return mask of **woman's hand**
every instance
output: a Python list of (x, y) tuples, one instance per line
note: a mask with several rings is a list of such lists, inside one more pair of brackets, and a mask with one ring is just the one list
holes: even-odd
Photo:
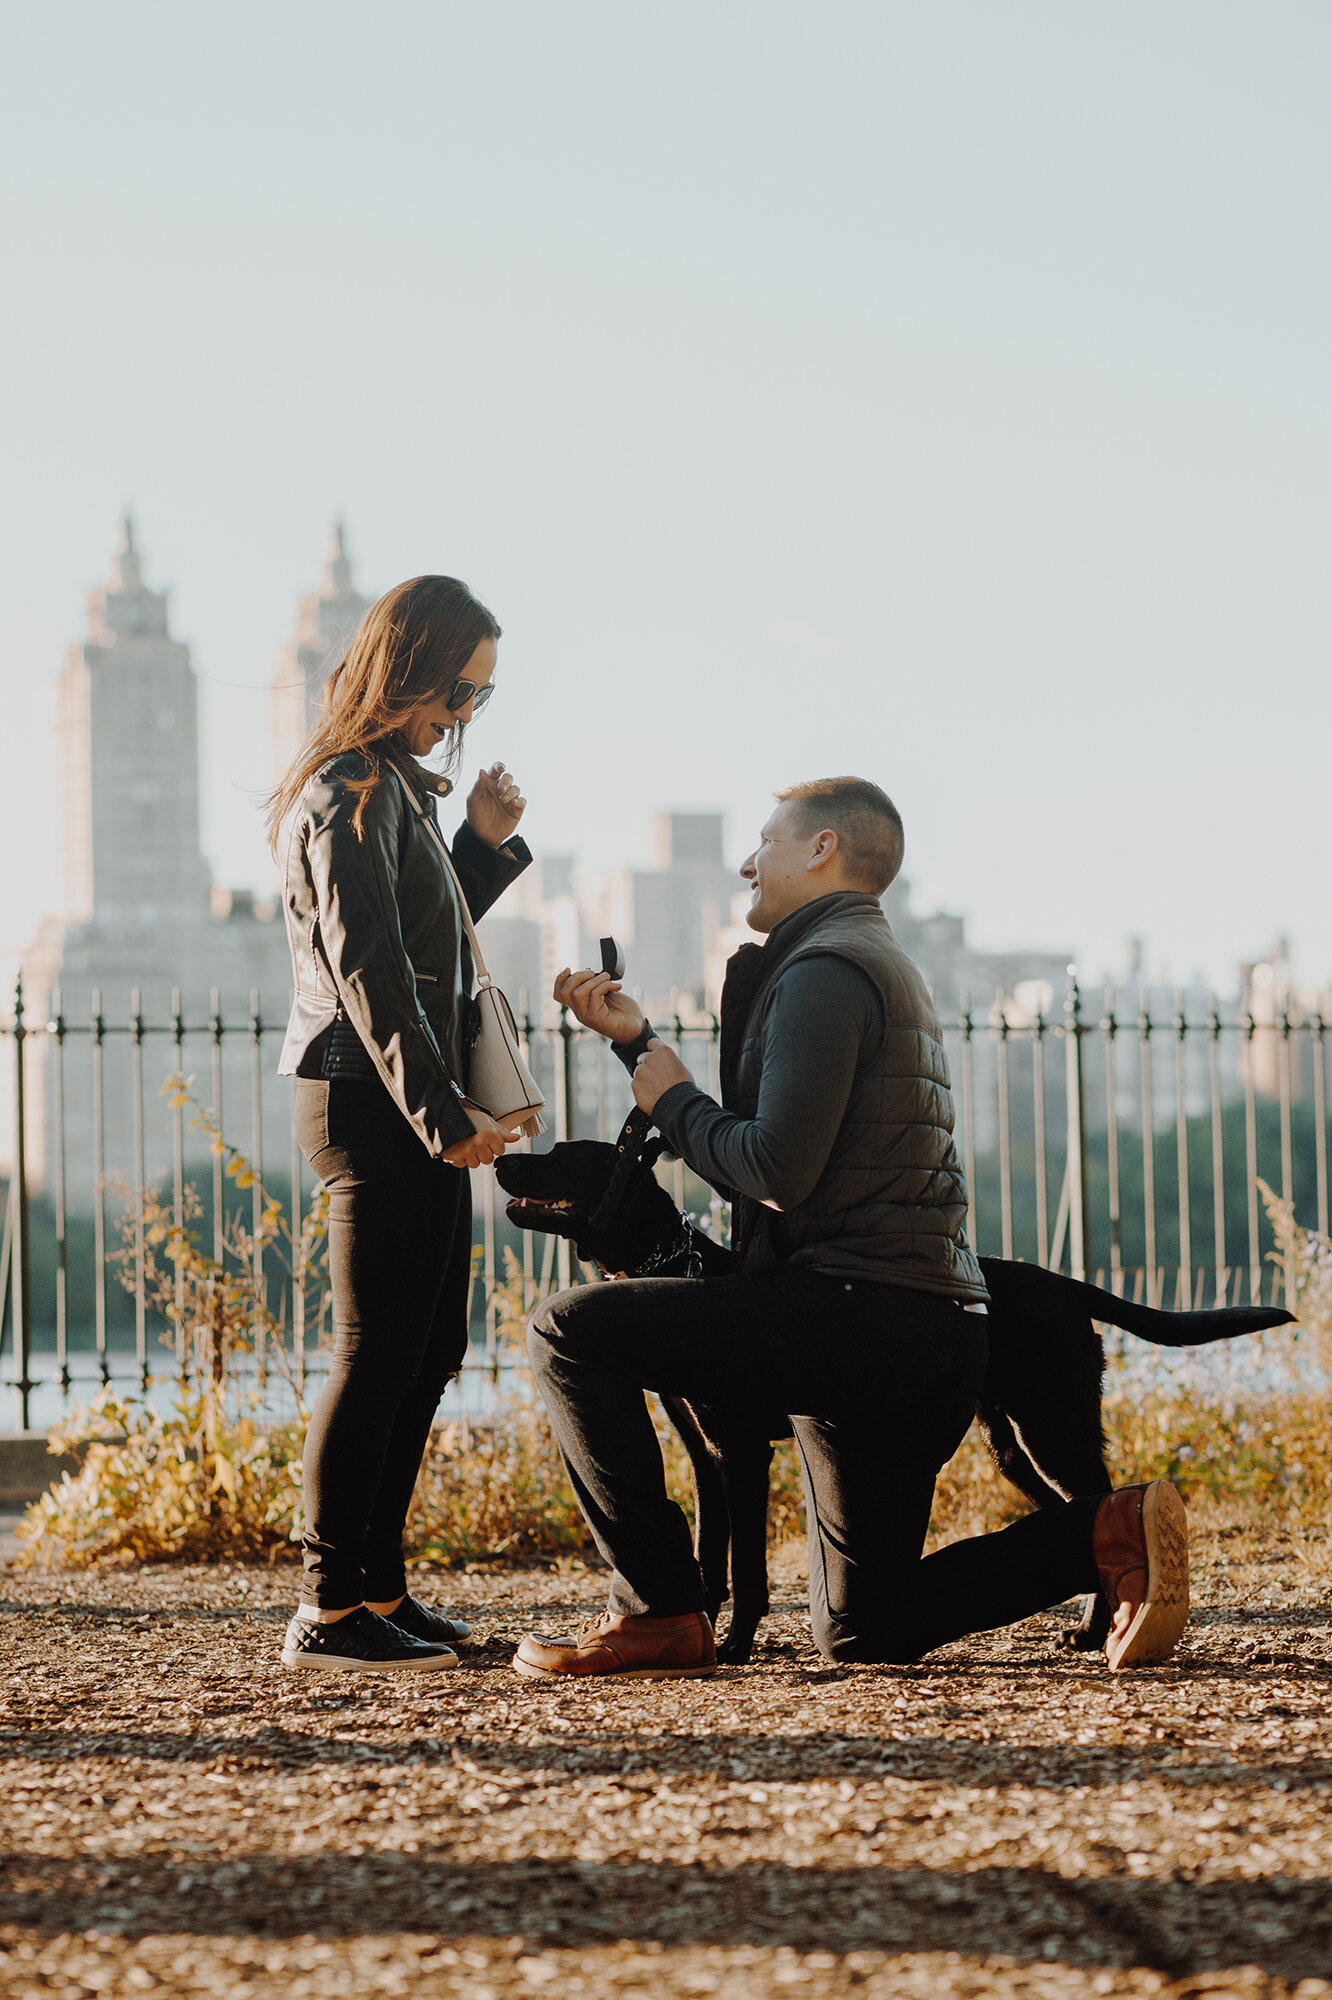
[(654, 1038), (649, 1042), (647, 1051), (637, 1059), (633, 1080), (633, 1093), (637, 1106), (650, 1116), (660, 1097), (673, 1086), (682, 1082), (693, 1083), (692, 1076), (677, 1054), (658, 1039)]
[(442, 1153), (441, 1157), (445, 1162), (460, 1167), (480, 1167), (489, 1165), (504, 1153), (507, 1145), (516, 1143), (521, 1135), (515, 1131), (505, 1131), (486, 1111), (466, 1101), (463, 1107), (474, 1128), (473, 1138), (459, 1141)]
[(631, 1043), (641, 1034), (646, 1024), (641, 1008), (605, 973), (587, 969), (575, 972), (565, 967), (557, 977), (553, 991), (553, 999), (570, 1010), (581, 1024), (617, 1043)]
[(501, 761), (479, 774), (467, 798), (467, 821), (473, 832), (491, 848), (500, 848), (516, 829), (525, 809), (526, 802), (515, 781)]

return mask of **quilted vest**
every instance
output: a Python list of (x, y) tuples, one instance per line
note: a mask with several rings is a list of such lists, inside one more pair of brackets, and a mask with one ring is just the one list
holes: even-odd
[(804, 1201), (780, 1214), (746, 1198), (735, 1203), (735, 1234), (746, 1269), (809, 1266), (845, 1278), (900, 1284), (971, 1302), (988, 1298), (977, 1260), (965, 1239), (967, 1187), (953, 1138), (954, 1115), (948, 1068), (939, 1026), (923, 978), (898, 943), (879, 905), (861, 896), (838, 899), (801, 936), (757, 996), (743, 1030), (727, 1107), (747, 1119), (757, 1115), (765, 1023), (775, 990), (788, 967), (802, 959), (832, 953), (865, 972), (882, 998), (884, 1028), (863, 1051), (839, 1133), (819, 1182)]

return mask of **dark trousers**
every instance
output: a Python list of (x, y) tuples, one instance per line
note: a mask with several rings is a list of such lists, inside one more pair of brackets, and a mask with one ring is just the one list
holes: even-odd
[(803, 1468), (808, 1512), (811, 1610), (815, 1643), (831, 1661), (906, 1662), (970, 1632), (1006, 1625), (1098, 1585), (1090, 1537), (1097, 1496), (1041, 1510), (1000, 1533), (956, 1543), (922, 1560), (935, 1480), (970, 1426), (986, 1355), (985, 1319), (930, 1293), (791, 1270), (693, 1280), (623, 1280), (564, 1291), (533, 1316), (528, 1349), (571, 1480), (599, 1548), (613, 1568), (609, 1605), (620, 1614), (665, 1616), (703, 1608), (702, 1584), (686, 1518), (666, 1494), (662, 1458), (643, 1395), (645, 1388), (729, 1410), (809, 1412), (791, 1417)]
[(466, 1171), (432, 1159), (379, 1082), (297, 1080), (295, 1099), (295, 1135), (311, 1168), (330, 1191), (329, 1252), (333, 1326), (333, 1362), (311, 1419), (304, 1450), (303, 1483), (305, 1512), (303, 1601), (329, 1609), (393, 1600), (406, 1590), (401, 1533), (439, 1397), (465, 1357), (471, 1242), (470, 1185)]

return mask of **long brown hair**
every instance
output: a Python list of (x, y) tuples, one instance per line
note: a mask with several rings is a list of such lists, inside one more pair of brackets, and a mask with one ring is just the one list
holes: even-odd
[[(449, 692), (481, 642), (501, 637), (501, 628), (491, 612), (456, 578), (423, 575), (396, 586), (369, 608), (344, 657), (326, 683), (320, 717), (268, 802), (267, 827), (275, 852), (281, 826), (295, 808), (308, 781), (333, 757), (359, 751), (368, 766), (365, 777), (348, 780), (348, 789), (360, 794), (352, 823), (359, 836), (368, 799), (382, 777), (388, 741), (424, 703)], [(456, 723), (447, 736), (446, 773), (457, 770), (465, 725)]]

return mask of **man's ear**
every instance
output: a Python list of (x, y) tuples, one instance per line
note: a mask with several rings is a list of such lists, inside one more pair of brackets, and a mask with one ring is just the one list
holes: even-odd
[(834, 862), (838, 854), (840, 846), (839, 837), (834, 829), (828, 828), (820, 831), (815, 837), (811, 847), (807, 870), (812, 871), (824, 868)]

